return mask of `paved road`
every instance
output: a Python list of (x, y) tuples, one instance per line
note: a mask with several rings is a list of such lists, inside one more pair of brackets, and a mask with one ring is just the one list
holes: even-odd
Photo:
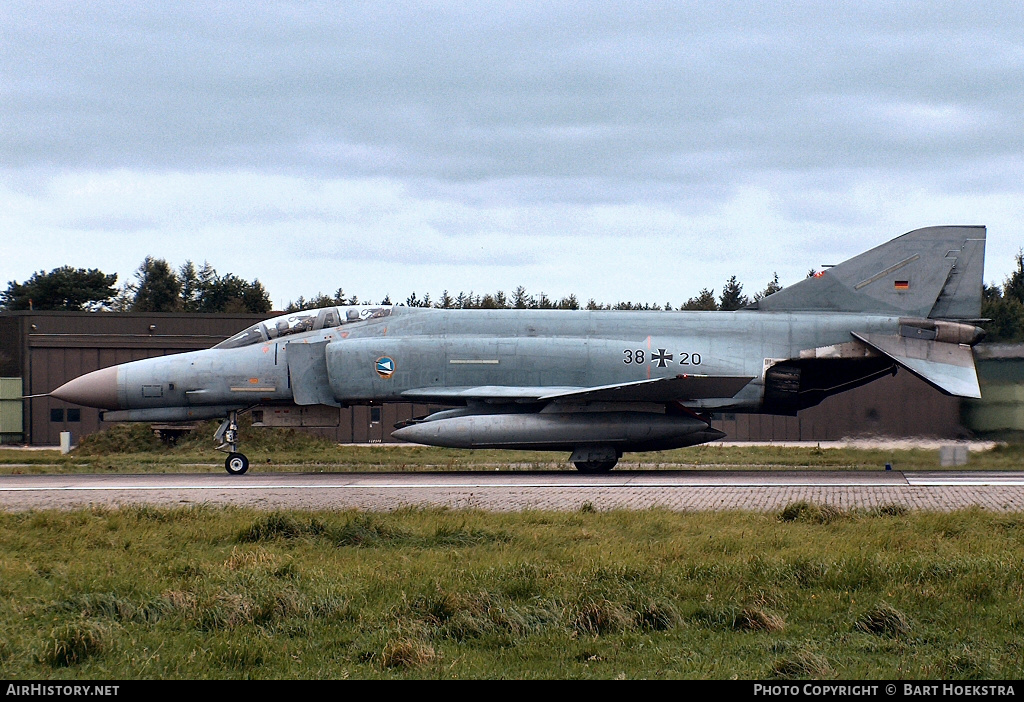
[(1000, 511), (1024, 511), (1024, 472), (769, 471), (615, 471), (607, 475), (586, 476), (573, 472), (432, 473), (256, 474), (234, 477), (223, 474), (97, 475), (0, 475), (0, 508), (6, 511), (142, 504), (180, 506), (201, 504), (246, 506), (259, 508), (344, 509), (389, 510), (412, 505), (511, 511), (530, 509), (574, 510), (588, 503), (598, 509), (643, 509), (657, 506), (675, 510), (709, 510), (738, 509), (773, 512), (801, 499), (848, 509), (897, 504), (916, 509), (949, 510), (973, 506)]

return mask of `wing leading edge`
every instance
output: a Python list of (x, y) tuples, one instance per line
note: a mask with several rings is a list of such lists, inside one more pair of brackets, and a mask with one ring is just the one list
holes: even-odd
[(403, 397), (419, 400), (467, 400), (471, 399), (495, 402), (652, 402), (683, 401), (710, 398), (731, 398), (751, 381), (754, 377), (730, 376), (679, 375), (679, 376), (592, 387), (549, 387), (484, 386), (472, 387), (425, 388), (410, 389), (402, 393)]

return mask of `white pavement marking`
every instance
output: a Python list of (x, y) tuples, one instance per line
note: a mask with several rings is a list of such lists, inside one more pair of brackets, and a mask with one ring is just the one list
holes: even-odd
[(1024, 512), (1024, 472), (923, 471), (905, 474), (899, 471), (747, 471), (741, 472), (704, 470), (682, 473), (623, 473), (587, 477), (571, 473), (527, 474), (450, 473), (446, 474), (325, 474), (221, 476), (212, 474), (96, 475), (33, 475), (0, 476), (0, 510), (70, 509), (148, 504), (170, 507), (201, 504), (269, 509), (344, 509), (391, 510), (406, 506), (484, 509), (489, 511), (572, 510), (587, 505), (597, 509), (748, 510), (763, 512), (777, 510), (798, 501), (831, 504), (843, 509), (875, 508), (892, 504), (914, 509), (945, 511), (975, 506), (996, 511)]
[[(0, 486), (0, 492), (53, 491), (140, 491), (163, 490), (265, 490), (386, 489), (512, 489), (529, 488), (534, 489), (599, 488), (608, 489), (619, 488), (642, 489), (683, 488), (718, 489), (809, 488), (837, 488), (895, 487), (900, 483), (891, 482), (828, 482), (792, 482), (728, 483), (670, 482), (617, 484), (601, 483), (428, 483), (316, 484), (260, 484), (238, 485), (223, 484), (209, 485), (170, 484), (162, 485), (110, 485), (16, 486), (12, 487)], [(957, 485), (975, 486), (998, 485), (1024, 485), (1024, 481), (934, 482), (921, 481), (907, 484), (926, 486)]]
[(909, 484), (903, 474), (895, 471), (881, 476), (866, 474), (849, 474), (821, 473), (816, 476), (797, 472), (787, 475), (778, 473), (744, 474), (707, 471), (690, 475), (670, 475), (635, 477), (627, 473), (610, 476), (579, 476), (569, 474), (559, 479), (537, 480), (528, 474), (511, 480), (507, 474), (496, 480), (487, 474), (451, 475), (440, 481), (433, 474), (428, 482), (420, 482), (419, 477), (411, 473), (397, 481), (393, 478), (380, 478), (372, 474), (354, 474), (343, 482), (319, 482), (327, 476), (309, 475), (307, 481), (265, 482), (265, 476), (231, 477), (197, 475), (198, 482), (161, 482), (171, 476), (131, 476), (135, 482), (111, 482), (107, 476), (19, 476), (18, 484), (8, 484), (13, 478), (0, 479), (0, 492), (43, 491), (136, 491), (159, 490), (310, 490), (363, 489), (567, 489), (621, 488), (638, 489), (688, 488), (734, 488), (757, 489), (769, 487), (889, 487)]
[(908, 484), (923, 486), (1017, 486), (1024, 485), (1024, 473), (1017, 471), (980, 471), (976, 472), (968, 471), (918, 471), (906, 473)]

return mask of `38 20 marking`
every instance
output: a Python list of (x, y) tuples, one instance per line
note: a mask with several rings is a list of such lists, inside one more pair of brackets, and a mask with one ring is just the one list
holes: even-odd
[(649, 357), (645, 349), (623, 349), (623, 364), (642, 364), (647, 362), (656, 363), (659, 368), (667, 367), (669, 362), (674, 362), (678, 365), (700, 365), (702, 361), (701, 353), (694, 353), (680, 352), (676, 361), (676, 354), (667, 353), (666, 349), (661, 348), (654, 352), (650, 352)]

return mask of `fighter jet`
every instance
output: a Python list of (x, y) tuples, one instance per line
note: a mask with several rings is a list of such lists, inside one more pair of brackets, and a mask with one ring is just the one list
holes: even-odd
[(979, 327), (986, 229), (981, 226), (939, 226), (914, 230), (733, 312), (675, 312), (433, 309), (396, 306), (342, 306), (287, 314), (253, 325), (210, 349), (130, 362), (89, 373), (54, 389), (52, 396), (72, 403), (104, 409), (104, 421), (155, 422), (223, 418), (215, 437), (229, 473), (245, 474), (249, 460), (238, 449), (238, 415), (259, 406), (321, 404), (330, 406), (411, 401), (451, 407), (401, 424), (392, 434), (399, 440), (444, 447), (571, 451), (570, 461), (584, 474), (610, 471), (624, 452), (654, 451), (702, 444), (725, 436), (710, 425), (714, 412), (792, 415), (833, 395), (905, 369), (949, 395), (980, 398), (972, 348), (985, 334)]

